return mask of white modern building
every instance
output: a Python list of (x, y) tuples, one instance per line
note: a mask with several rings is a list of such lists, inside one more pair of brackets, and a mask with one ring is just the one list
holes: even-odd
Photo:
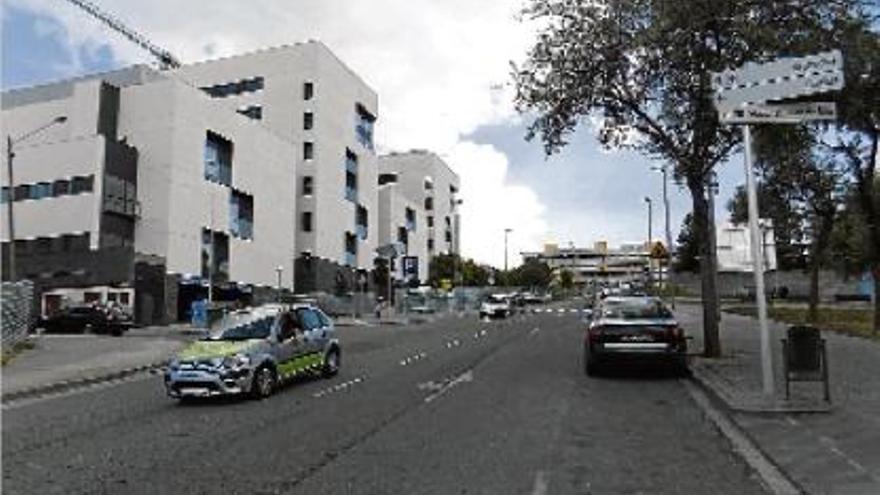
[(582, 287), (597, 283), (631, 282), (644, 279), (649, 259), (649, 253), (644, 244), (624, 244), (616, 248), (609, 246), (606, 241), (595, 242), (593, 248), (584, 248), (572, 246), (560, 248), (557, 244), (546, 244), (541, 252), (521, 252), (524, 262), (533, 261), (546, 263), (557, 276), (564, 270), (572, 273), (574, 286)]
[(379, 157), (380, 174), (396, 176), (398, 193), (411, 202), (422, 206), (425, 216), (426, 235), (424, 242), (428, 260), (436, 254), (460, 253), (460, 221), (459, 206), (461, 201), (458, 195), (460, 188), (460, 178), (437, 154), (424, 150), (412, 150), (408, 152), (395, 152)]
[[(124, 70), (4, 93), (2, 116), (5, 128), (13, 136), (22, 135), (62, 115), (67, 121), (52, 126), (15, 146), (13, 203), (4, 202), (4, 208), (14, 205), (18, 274), (35, 281), (44, 297), (43, 310), (51, 310), (65, 295), (90, 299), (115, 297), (128, 305), (134, 303), (136, 316), (141, 323), (185, 318), (190, 301), (207, 296), (207, 285), (215, 285), (215, 294), (274, 291), (280, 274), (282, 286), (289, 287), (293, 270), (295, 199), (291, 191), (294, 174), (294, 145), (244, 116), (216, 106), (204, 92), (172, 75), (137, 65)], [(3, 240), (9, 241), (8, 222), (3, 221)]]
[(296, 258), (295, 285), (298, 292), (350, 290), (364, 280), (366, 271), (373, 269), (378, 233), (377, 159), (374, 145), (373, 128), (378, 112), (378, 96), (363, 80), (343, 63), (323, 43), (311, 41), (183, 66), (175, 71), (178, 76), (203, 89), (217, 106), (246, 115), (253, 122), (294, 143), (296, 150), (287, 156), (291, 162), (296, 161), (295, 180), (288, 180), (289, 194), (296, 199)]
[(394, 263), (394, 279), (401, 283), (414, 283), (427, 281), (429, 266), (427, 217), (423, 202), (414, 201), (402, 193), (402, 185), (398, 182), (399, 178), (396, 174), (379, 174), (379, 220), (378, 237), (380, 246), (396, 243), (403, 247), (403, 255)]
[[(751, 251), (751, 240), (748, 225), (728, 223), (717, 226), (717, 259), (719, 272), (745, 272), (750, 273), (754, 272)], [(763, 259), (764, 271), (775, 271), (777, 267), (777, 262), (774, 229), (771, 219), (760, 219), (759, 224), (762, 240), (761, 251)]]

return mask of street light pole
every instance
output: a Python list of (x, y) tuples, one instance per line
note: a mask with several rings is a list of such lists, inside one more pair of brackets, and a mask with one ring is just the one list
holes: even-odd
[(505, 277), (507, 276), (508, 266), (508, 234), (514, 230), (510, 228), (505, 228), (504, 233), (504, 263)]
[(284, 267), (280, 265), (276, 267), (277, 281), (277, 293), (276, 298), (279, 303), (281, 300), (282, 277), (282, 271), (283, 273)]
[[(666, 258), (667, 263), (666, 272), (666, 284), (669, 289), (668, 293), (671, 299), (672, 308), (675, 309), (675, 295), (672, 286), (672, 268), (673, 244), (671, 230), (671, 212), (668, 194), (668, 165), (665, 164), (661, 167), (653, 167), (654, 170), (658, 170), (662, 172), (663, 182), (663, 189), (662, 187), (663, 197), (665, 222)], [(662, 278), (663, 272), (663, 268), (661, 265), (660, 272)]]
[(653, 278), (652, 274), (651, 257), (651, 247), (653, 232), (652, 233), (653, 211), (653, 200), (649, 197), (645, 197), (644, 200), (647, 204), (648, 208), (648, 225), (647, 230), (648, 234), (646, 246), (646, 250), (648, 254), (647, 258), (648, 274), (648, 286), (651, 287)]
[(7, 135), (7, 170), (8, 184), (7, 207), (7, 215), (9, 238), (9, 242), (8, 251), (9, 255), (8, 270), (8, 279), (11, 283), (17, 281), (16, 264), (15, 238), (14, 215), (14, 187), (13, 162), (15, 155), (13, 148), (14, 144), (25, 140), (54, 125), (66, 122), (67, 116), (58, 116), (50, 122), (31, 131), (13, 140), (12, 135)]

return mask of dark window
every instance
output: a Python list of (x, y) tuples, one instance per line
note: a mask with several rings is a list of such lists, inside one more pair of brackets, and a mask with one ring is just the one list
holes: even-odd
[(252, 78), (233, 82), (204, 87), (200, 88), (214, 98), (220, 98), (247, 93), (255, 92), (264, 88), (264, 77), (256, 77)]
[(429, 227), (433, 227), (434, 225), (434, 217), (432, 216), (428, 216), (427, 219), (427, 226)]
[(312, 232), (313, 228), (313, 212), (303, 212), (301, 218), (301, 230), (304, 232)]
[(3, 186), (0, 190), (0, 203), (5, 203), (9, 201), (9, 189), (7, 186)]
[(127, 292), (121, 292), (119, 295), (119, 302), (124, 305), (128, 305), (130, 301), (129, 298), (129, 293)]
[(303, 118), (303, 130), (309, 130), (313, 129), (314, 123), (314, 114), (311, 112), (305, 112)]
[(452, 242), (452, 232), (447, 230), (445, 233), (445, 238), (446, 242)]
[(309, 196), (313, 194), (313, 185), (314, 181), (312, 176), (304, 176), (302, 180), (302, 195)]
[(379, 186), (391, 183), (395, 183), (399, 180), (397, 174), (391, 173), (387, 173), (383, 174), (380, 174), (378, 178), (378, 182)]
[(424, 206), (426, 211), (432, 211), (434, 206), (433, 199), (433, 197), (426, 197), (424, 201)]
[(303, 142), (303, 160), (310, 160), (314, 158), (314, 143), (310, 142)]
[(333, 324), (332, 323), (328, 317), (321, 311), (319, 310), (315, 310), (315, 312), (320, 320), (323, 327), (329, 327)]
[(48, 198), (52, 196), (52, 184), (47, 182), (42, 182), (32, 186), (32, 195), (33, 199), (41, 199)]
[(109, 247), (118, 247), (129, 246), (133, 244), (134, 236), (134, 222), (132, 218), (111, 213), (104, 213), (101, 218), (100, 244), (102, 248)]
[(356, 154), (350, 150), (346, 149), (345, 165), (346, 173), (345, 197), (350, 201), (357, 202), (358, 194), (358, 158)]
[(364, 206), (358, 205), (356, 211), (356, 225), (366, 227), (368, 226), (368, 210)]
[(31, 186), (28, 184), (22, 184), (14, 187), (14, 201), (20, 201), (30, 199), (31, 191), (30, 193)]
[(312, 310), (303, 308), (296, 311), (303, 328), (306, 332), (314, 329), (320, 328), (322, 325), (321, 321), (317, 314)]
[(56, 197), (62, 196), (70, 194), (71, 188), (71, 184), (69, 180), (61, 179), (54, 182), (52, 186), (52, 195)]
[(445, 219), (445, 224), (447, 228), (450, 228), (451, 226), (451, 222), (450, 217), (446, 216)]
[(245, 108), (238, 109), (237, 113), (241, 114), (251, 119), (256, 120), (262, 120), (262, 107), (259, 105), (252, 105)]
[(307, 101), (312, 99), (314, 96), (314, 84), (311, 82), (305, 82), (303, 85), (303, 99)]
[(424, 189), (428, 191), (433, 190), (433, 182), (430, 178), (426, 178), (424, 181)]
[(346, 256), (345, 263), (353, 267), (357, 262), (356, 258), (357, 254), (357, 238), (356, 234), (349, 232), (344, 233), (345, 247), (345, 252)]
[(229, 237), (225, 234), (221, 232), (213, 232), (207, 229), (202, 229), (202, 276), (206, 278), (210, 275), (214, 281), (224, 282), (229, 280)]
[(408, 232), (406, 228), (404, 227), (399, 227), (398, 230), (397, 241), (405, 245), (409, 244), (408, 243)]
[(69, 253), (82, 252), (89, 250), (89, 234), (68, 234), (62, 236), (62, 250)]
[(411, 208), (405, 208), (405, 216), (406, 228), (411, 231), (415, 231), (417, 226), (416, 223), (416, 212)]
[(205, 179), (209, 181), (219, 183), (227, 186), (231, 186), (232, 180), (232, 162), (233, 146), (232, 142), (213, 132), (207, 130), (204, 152), (204, 167)]
[(94, 185), (94, 176), (90, 176), (80, 177), (74, 177), (71, 182), (71, 194), (76, 194), (88, 192), (92, 192)]
[(34, 250), (36, 254), (47, 254), (51, 253), (52, 249), (52, 238), (39, 238), (35, 240), (35, 250)]
[(366, 148), (373, 151), (373, 144), (374, 124), (376, 119), (362, 104), (357, 104), (355, 109), (356, 111), (356, 123), (355, 128), (357, 140)]
[(427, 247), (428, 251), (433, 251), (434, 249), (434, 240), (432, 239), (428, 239), (427, 243)]
[(253, 203), (253, 196), (238, 191), (232, 190), (230, 196), (230, 233), (234, 236), (243, 239), (253, 239), (254, 208)]

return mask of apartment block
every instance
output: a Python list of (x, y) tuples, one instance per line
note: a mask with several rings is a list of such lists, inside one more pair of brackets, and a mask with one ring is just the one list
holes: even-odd
[(379, 220), (378, 237), (380, 246), (398, 242), (404, 249), (403, 255), (395, 261), (392, 273), (395, 280), (405, 285), (417, 285), (428, 280), (429, 260), (427, 245), (428, 234), (427, 217), (423, 202), (414, 201), (402, 193), (402, 185), (398, 183), (398, 175), (389, 173), (379, 175)]
[(378, 233), (377, 159), (374, 146), (373, 128), (378, 111), (378, 96), (361, 78), (346, 66), (323, 43), (311, 41), (183, 66), (174, 73), (210, 95), (216, 105), (241, 114), (283, 138), (292, 141), (296, 149), (290, 156), (297, 164), (295, 173), (290, 182), (292, 196), (296, 201), (296, 258), (295, 285), (298, 292), (326, 291), (335, 292), (351, 290), (367, 279), (367, 271), (373, 269)]
[(436, 254), (460, 253), (460, 221), (459, 206), (461, 201), (458, 195), (460, 187), (460, 178), (436, 153), (424, 150), (412, 150), (408, 152), (395, 152), (379, 157), (379, 172), (384, 175), (392, 175), (396, 177), (396, 189), (403, 198), (422, 207), (425, 217), (424, 225), (426, 230), (424, 241), (426, 263)]
[[(217, 299), (258, 299), (275, 290), (280, 272), (284, 288), (292, 285), (296, 204), (293, 180), (295, 173), (294, 145), (243, 115), (220, 108), (201, 90), (172, 75), (137, 66), (124, 70), (3, 93), (2, 118), (8, 132), (16, 137), (64, 115), (66, 120), (15, 144), (14, 187), (4, 192), (4, 209), (14, 205), (16, 256), (19, 276), (36, 281), (43, 311), (48, 312), (64, 298), (99, 301), (111, 298), (134, 308), (136, 319), (144, 324), (186, 318), (192, 300), (205, 298), (210, 284)], [(9, 242), (8, 223), (3, 221), (2, 237)]]

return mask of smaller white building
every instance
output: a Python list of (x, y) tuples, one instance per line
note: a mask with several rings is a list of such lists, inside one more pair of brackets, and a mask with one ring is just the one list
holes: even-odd
[[(751, 253), (751, 242), (748, 225), (728, 223), (717, 226), (717, 243), (716, 248), (719, 272), (753, 272), (753, 265)], [(777, 267), (777, 262), (775, 240), (773, 225), (771, 219), (760, 219), (759, 225), (762, 238), (762, 247), (764, 267), (764, 271), (775, 271)]]
[(379, 176), (379, 220), (378, 233), (380, 246), (399, 242), (406, 251), (396, 262), (393, 273), (395, 280), (411, 283), (413, 280), (423, 282), (428, 279), (429, 257), (427, 242), (428, 237), (427, 216), (422, 204), (412, 201), (402, 193), (397, 174), (384, 174)]

